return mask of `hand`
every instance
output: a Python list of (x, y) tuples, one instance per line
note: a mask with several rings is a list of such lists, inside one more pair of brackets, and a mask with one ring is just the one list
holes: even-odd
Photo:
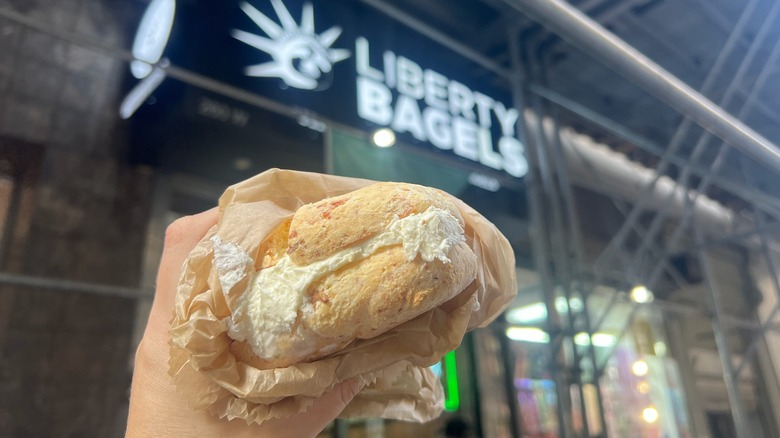
[(157, 289), (146, 329), (137, 351), (135, 359), (135, 367), (131, 390), (127, 437), (237, 437), (245, 436), (260, 437), (313, 437), (325, 428), (344, 408), (361, 389), (356, 381), (343, 382), (317, 400), (308, 411), (287, 418), (271, 420), (260, 425), (248, 425), (241, 419), (228, 421), (219, 419), (207, 412), (192, 410), (176, 391), (168, 374), (169, 342), (169, 326), (173, 313), (175, 295), (181, 267), (191, 251), (217, 221), (219, 211), (215, 208), (202, 213), (177, 220), (166, 230), (165, 243), (157, 279)]

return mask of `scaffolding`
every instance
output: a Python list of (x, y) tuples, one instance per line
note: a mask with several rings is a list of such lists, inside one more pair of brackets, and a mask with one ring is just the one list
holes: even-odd
[[(706, 306), (692, 309), (659, 299), (650, 304), (635, 304), (619, 337), (625, 334), (642, 306), (654, 306), (667, 314), (699, 312), (711, 322), (737, 437), (760, 436), (749, 420), (738, 382), (770, 330), (775, 330), (772, 320), (780, 309), (776, 304), (761, 320), (734, 318), (722, 304), (724, 291), (713, 268), (712, 251), (737, 242), (761, 254), (776, 295), (780, 293), (769, 220), (777, 217), (778, 202), (756, 188), (749, 157), (777, 171), (779, 148), (738, 120), (747, 117), (780, 52), (780, 43), (775, 44), (735, 118), (721, 108), (731, 104), (738, 85), (744, 83), (746, 70), (754, 61), (759, 48), (766, 40), (780, 10), (780, 5), (773, 4), (718, 105), (703, 97), (712, 89), (713, 79), (737, 45), (757, 2), (751, 2), (744, 10), (700, 90), (695, 91), (573, 7), (563, 1), (506, 0), (511, 6), (535, 19), (566, 40), (651, 93), (685, 116), (667, 145), (656, 145), (582, 106), (538, 85), (527, 86), (525, 99), (535, 114), (527, 125), (534, 166), (531, 187), (535, 227), (535, 249), (549, 316), (548, 332), (559, 334), (550, 343), (552, 364), (574, 366), (573, 373), (557, 372), (558, 399), (569, 400), (568, 385), (577, 384), (583, 395), (581, 374), (586, 367), (594, 370), (590, 383), (598, 387), (606, 363), (596, 358), (592, 342), (581, 357), (573, 335), (584, 328), (591, 337), (598, 331), (611, 308), (624, 297), (614, 293), (601, 316), (592, 321), (587, 310), (590, 294), (609, 277), (625, 286), (642, 285), (653, 290), (662, 275), (668, 275), (681, 290), (691, 286), (670, 262), (672, 254), (695, 253), (702, 271), (706, 294)], [(572, 195), (571, 169), (561, 142), (560, 111), (571, 112), (660, 158), (653, 176), (631, 202), (624, 204), (624, 222), (594, 261), (583, 257), (578, 219), (579, 212)], [(696, 211), (710, 187), (718, 187), (750, 203), (753, 217), (735, 222), (717, 234), (707, 231)], [(578, 293), (586, 307), (580, 322), (570, 311), (566, 318), (558, 318), (554, 307), (555, 287), (562, 287), (567, 301)], [(528, 80), (537, 83), (544, 80), (545, 53), (537, 47), (524, 47), (531, 65), (525, 64)], [(661, 204), (648, 208), (672, 165), (677, 168), (675, 184), (680, 192), (669, 192)], [(748, 326), (752, 333), (737, 363), (729, 337), (731, 332)], [(705, 129), (688, 157), (679, 157), (678, 152), (694, 122)], [(571, 410), (564, 409), (571, 401), (559, 404), (559, 436), (579, 436), (572, 427)], [(739, 181), (718, 175), (730, 152), (742, 168), (744, 179)], [(584, 424), (585, 436), (605, 435), (602, 391), (598, 391), (600, 425)], [(703, 153), (713, 135), (722, 141), (709, 165), (702, 162)], [(570, 364), (556, 363), (566, 343), (575, 354)], [(680, 196), (685, 206), (676, 218), (670, 218), (670, 208)], [(690, 419), (694, 435), (707, 433), (701, 420)], [(682, 247), (690, 230), (695, 238), (686, 247)], [(545, 129), (544, 119), (552, 120), (552, 129)], [(763, 432), (770, 436), (778, 429), (769, 427)], [(515, 61), (516, 72), (524, 65)], [(622, 267), (616, 275), (613, 265)], [(632, 237), (639, 243), (627, 244)]]

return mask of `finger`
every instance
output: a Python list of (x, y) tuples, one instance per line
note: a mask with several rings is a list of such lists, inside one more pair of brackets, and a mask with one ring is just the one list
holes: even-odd
[(364, 385), (358, 379), (351, 379), (338, 384), (334, 388), (317, 399), (307, 411), (299, 413), (287, 418), (270, 420), (263, 424), (267, 431), (273, 431), (273, 436), (284, 437), (314, 437), (336, 418), (360, 391)]
[(216, 224), (218, 216), (218, 209), (214, 208), (198, 214), (181, 218), (172, 223), (166, 230), (165, 241), (157, 278), (157, 289), (154, 302), (154, 310), (169, 313), (173, 308), (174, 298), (182, 267), (189, 254), (206, 234), (211, 227)]

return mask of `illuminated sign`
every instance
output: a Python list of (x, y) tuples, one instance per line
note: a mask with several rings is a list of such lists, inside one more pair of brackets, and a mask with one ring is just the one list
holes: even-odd
[[(369, 40), (362, 35), (355, 38), (356, 110), (359, 119), (384, 128), (390, 128), (397, 134), (407, 134), (417, 141), (429, 144), (439, 150), (451, 152), (460, 157), (519, 178), (527, 175), (528, 167), (524, 146), (515, 128), (521, 115), (519, 111), (436, 70), (423, 66), (406, 56), (387, 50), (382, 53), (382, 65), (372, 65)], [(234, 29), (231, 34), (235, 39), (271, 55), (272, 61), (245, 67), (246, 76), (279, 78), (289, 87), (306, 90), (320, 90), (329, 87), (334, 64), (350, 57), (349, 50), (329, 48), (342, 33), (342, 28), (335, 26), (318, 35), (314, 29), (314, 12), (311, 3), (304, 3), (299, 25), (281, 0), (270, 0), (279, 24), (245, 1), (240, 4), (241, 9), (268, 37)]]
[[(370, 65), (369, 41), (360, 36), (356, 42), (357, 96), (357, 108), (360, 118), (381, 126), (388, 126), (398, 133), (409, 133), (417, 140), (430, 143), (441, 150), (452, 150), (456, 155), (482, 164), (497, 170), (503, 170), (515, 177), (524, 177), (528, 171), (528, 164), (524, 154), (524, 146), (516, 136), (515, 127), (519, 117), (519, 112), (484, 94), (478, 92), (431, 69), (423, 69), (418, 63), (387, 50), (383, 54), (383, 65), (381, 70)], [(494, 121), (499, 124), (501, 135), (496, 144), (497, 152), (490, 132)]]
[(153, 70), (152, 64), (159, 62), (167, 45), (173, 23), (176, 7), (175, 0), (153, 0), (148, 6), (142, 18), (137, 31), (132, 48), (132, 53), (135, 60), (130, 63), (131, 73), (138, 79), (142, 79), (150, 75)]
[(237, 29), (232, 32), (233, 37), (272, 56), (273, 61), (245, 67), (246, 76), (265, 77), (278, 77), (291, 87), (308, 90), (327, 88), (329, 75), (332, 71), (333, 64), (348, 58), (350, 54), (349, 50), (329, 48), (341, 35), (341, 28), (335, 26), (318, 35), (314, 31), (314, 16), (312, 3), (306, 3), (303, 8), (300, 27), (284, 5), (280, 0), (270, 0), (282, 26), (280, 26), (247, 2), (243, 2), (239, 5), (244, 12), (270, 39)]
[(443, 359), (443, 380), (445, 393), (444, 408), (448, 411), (454, 411), (458, 410), (460, 403), (459, 384), (457, 371), (456, 352), (452, 351), (447, 353)]
[[(428, 155), (466, 167), (470, 184), (486, 190), (499, 191), (502, 185), (520, 184), (529, 169), (522, 140), (521, 112), (512, 105), (511, 86), (506, 80), (443, 47), (360, 1), (282, 0), (229, 0), (225, 2), (176, 2), (172, 0), (151, 0), (138, 31), (134, 48), (133, 74), (142, 80), (121, 107), (122, 117), (128, 117), (146, 102), (152, 90), (166, 105), (172, 105), (181, 94), (177, 82), (165, 83), (160, 91), (155, 90), (165, 77), (167, 59), (181, 71), (190, 72), (282, 104), (297, 115), (301, 124), (320, 131), (327, 129), (320, 117), (370, 133), (381, 132), (384, 139), (397, 138), (395, 143), (425, 150)], [(176, 38), (169, 38), (175, 14)], [(209, 117), (226, 119), (224, 112)], [(160, 105), (148, 112), (162, 112)]]
[(457, 367), (456, 354), (455, 350), (449, 352), (437, 363), (430, 367), (431, 371), (440, 379), (444, 390), (444, 407), (446, 411), (457, 411), (460, 406), (460, 392)]
[(176, 5), (175, 0), (152, 0), (143, 15), (135, 36), (131, 52), (135, 59), (130, 64), (130, 70), (133, 76), (141, 80), (125, 97), (120, 105), (119, 114), (122, 119), (129, 119), (163, 82), (167, 76), (165, 70), (169, 65), (169, 60), (161, 59), (169, 40), (176, 11)]

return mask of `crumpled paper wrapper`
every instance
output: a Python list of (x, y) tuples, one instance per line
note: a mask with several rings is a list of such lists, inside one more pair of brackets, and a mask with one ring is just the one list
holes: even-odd
[[(463, 202), (453, 198), (465, 219), (467, 240), (477, 257), (479, 267), (476, 281), (450, 301), (373, 339), (356, 341), (334, 355), (309, 363), (301, 363), (279, 369), (261, 370), (237, 361), (229, 349), (228, 324), (231, 306), (248, 284), (254, 265), (247, 262), (230, 273), (220, 272), (214, 261), (213, 237), (217, 236), (224, 243), (235, 244), (253, 259), (265, 238), (302, 205), (349, 192), (373, 183), (373, 181), (311, 173), (273, 169), (228, 188), (219, 201), (219, 220), (192, 252), (184, 265), (178, 288), (171, 330), (170, 374), (174, 383), (194, 408), (206, 409), (221, 418), (241, 418), (250, 423), (259, 423), (272, 418), (288, 416), (308, 409), (314, 399), (344, 380), (358, 379), (367, 384), (342, 413), (341, 417), (377, 417), (422, 422), (437, 418), (443, 409), (443, 390), (438, 379), (428, 368), (458, 346), (467, 330), (485, 326), (498, 316), (516, 294), (515, 261), (511, 246), (495, 226)], [(238, 281), (225, 282), (226, 276)]]

